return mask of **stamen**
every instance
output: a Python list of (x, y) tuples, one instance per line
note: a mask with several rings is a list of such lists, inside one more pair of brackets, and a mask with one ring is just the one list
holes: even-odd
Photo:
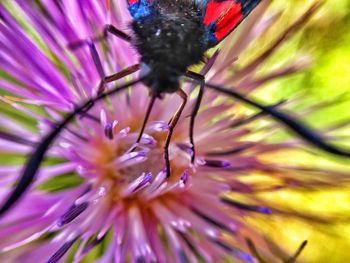
[(190, 239), (183, 233), (181, 231), (177, 231), (177, 233), (184, 241), (190, 249), (200, 261), (201, 262), (208, 262), (208, 260), (203, 257), (205, 256), (201, 255), (201, 254)]
[(85, 202), (78, 205), (75, 204), (69, 208), (67, 212), (62, 215), (59, 219), (57, 223), (58, 226), (61, 227), (71, 222), (72, 221), (83, 212), (85, 211), (89, 204), (87, 203), (89, 202)]
[(180, 262), (181, 263), (190, 263), (190, 262), (184, 250), (181, 250), (177, 251), (178, 258)]
[(151, 136), (147, 134), (143, 133), (143, 134), (141, 138), (139, 143), (142, 144), (151, 145), (155, 145), (157, 141)]
[(157, 196), (159, 192), (159, 188), (162, 186), (166, 179), (166, 169), (164, 169), (164, 170), (157, 174), (157, 175), (151, 184), (145, 191), (145, 195), (147, 200), (151, 199)]
[(187, 144), (181, 143), (180, 143), (175, 144), (179, 147), (178, 148), (191, 156), (193, 156), (193, 152), (192, 147)]
[(119, 134), (123, 136), (124, 137), (128, 135), (130, 131), (130, 127), (127, 127), (125, 128), (121, 130), (120, 130)]
[(125, 197), (129, 196), (138, 192), (150, 184), (153, 178), (152, 173), (143, 173), (142, 175), (133, 181), (128, 185), (125, 188), (121, 193), (121, 196)]
[(106, 114), (105, 110), (101, 110), (100, 115), (100, 120), (101, 124), (104, 129), (104, 133), (107, 138), (111, 140), (114, 138), (114, 130), (118, 123), (115, 119), (113, 122), (108, 122), (107, 118), (107, 114)]
[(183, 174), (180, 179), (180, 188), (184, 188), (186, 184), (189, 177), (189, 175), (187, 171), (187, 169)]
[(65, 254), (70, 248), (78, 239), (78, 236), (70, 241), (66, 242), (55, 254), (46, 262), (49, 263), (55, 263), (59, 261)]
[(221, 201), (225, 203), (226, 204), (233, 206), (240, 209), (247, 210), (252, 212), (256, 212), (266, 214), (271, 214), (272, 212), (270, 208), (260, 206), (244, 204), (227, 198), (221, 198)]
[(3, 131), (0, 131), (0, 138), (6, 140), (6, 141), (10, 141), (12, 142), (21, 144), (31, 146), (35, 146), (36, 144), (35, 142), (28, 140), (25, 138), (20, 137)]
[(113, 127), (111, 123), (107, 123), (104, 129), (104, 133), (107, 138), (111, 140), (113, 139)]
[(85, 137), (76, 132), (71, 129), (67, 127), (66, 126), (66, 130), (75, 136), (83, 141), (88, 142), (88, 138)]
[(254, 263), (256, 262), (254, 258), (250, 255), (240, 250), (239, 249), (228, 245), (219, 240), (212, 239), (211, 241), (216, 244), (227, 252), (230, 253), (231, 253), (236, 257), (240, 259), (245, 262), (250, 263)]
[(132, 164), (140, 162), (144, 160), (145, 160), (146, 156), (146, 151), (139, 151), (137, 152), (132, 152), (125, 154), (117, 159), (117, 163), (123, 166), (128, 166)]
[(97, 237), (91, 241), (83, 251), (83, 255), (84, 254), (90, 251), (91, 250), (103, 241), (103, 240), (106, 236), (106, 234), (101, 237)]
[(158, 132), (167, 131), (169, 128), (169, 126), (167, 122), (163, 121), (157, 121), (155, 122), (154, 122), (147, 126), (147, 130), (152, 130)]
[(203, 165), (217, 168), (223, 168), (231, 166), (231, 163), (229, 161), (221, 160), (211, 160), (205, 159)]
[(141, 182), (139, 184), (133, 191), (134, 192), (136, 192), (141, 189), (152, 181), (152, 173), (148, 173), (146, 174), (141, 178)]
[(147, 263), (147, 261), (142, 257), (140, 257), (136, 259), (136, 263)]
[(213, 225), (230, 233), (237, 234), (234, 231), (225, 225), (219, 222), (211, 217), (210, 217), (197, 209), (193, 207), (191, 207), (191, 210), (197, 215), (201, 218)]
[(105, 75), (103, 67), (97, 51), (95, 46), (92, 40), (90, 39), (86, 41), (89, 47), (91, 56), (92, 56), (94, 63), (101, 79), (104, 79)]

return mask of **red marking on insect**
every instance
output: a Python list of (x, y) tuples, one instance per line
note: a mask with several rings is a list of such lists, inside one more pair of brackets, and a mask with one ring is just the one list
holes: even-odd
[(128, 0), (128, 3), (132, 5), (137, 3), (140, 1), (138, 0)]
[(236, 2), (230, 1), (226, 1), (224, 2), (211, 2), (207, 5), (205, 13), (204, 22), (203, 20), (205, 26), (208, 26), (213, 23), (215, 26), (215, 30), (214, 35), (219, 41), (229, 34), (243, 18), (242, 12), (242, 8), (241, 4)]

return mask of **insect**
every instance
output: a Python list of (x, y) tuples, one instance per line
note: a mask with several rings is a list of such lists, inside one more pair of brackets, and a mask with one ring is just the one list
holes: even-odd
[[(141, 56), (141, 62), (119, 73), (109, 76), (105, 76), (102, 68), (100, 59), (92, 42), (89, 42), (90, 50), (102, 79), (98, 91), (103, 92), (106, 84), (137, 70), (141, 69), (141, 75), (147, 76), (142, 81), (150, 90), (151, 99), (137, 140), (137, 144), (141, 138), (155, 100), (162, 97), (165, 93), (176, 93), (181, 97), (182, 102), (169, 123), (169, 132), (164, 145), (164, 157), (168, 176), (170, 176), (169, 146), (174, 129), (187, 102), (187, 95), (180, 87), (180, 79), (184, 76), (200, 82), (200, 90), (190, 118), (189, 138), (192, 148), (192, 153), (191, 163), (195, 161), (195, 149), (193, 135), (195, 119), (199, 109), (205, 84), (203, 76), (188, 70), (189, 66), (197, 64), (204, 60), (204, 55), (207, 50), (216, 45), (232, 32), (246, 16), (259, 4), (261, 0), (209, 0), (205, 1), (191, 0), (127, 0), (128, 8), (133, 20), (130, 26), (134, 36), (129, 36), (112, 25), (106, 25), (104, 37), (111, 34), (130, 42)], [(74, 49), (86, 43), (79, 41), (69, 46)]]
[[(190, 119), (189, 138), (194, 152), (193, 129), (203, 94), (204, 88), (208, 88), (243, 102), (260, 110), (286, 126), (305, 140), (323, 150), (337, 155), (350, 157), (350, 153), (331, 145), (324, 141), (322, 137), (289, 115), (273, 107), (265, 106), (238, 93), (232, 89), (228, 89), (205, 82), (204, 76), (188, 70), (188, 67), (203, 60), (205, 52), (219, 43), (233, 31), (251, 12), (261, 1), (255, 0), (127, 0), (128, 8), (133, 20), (130, 26), (133, 32), (133, 36), (128, 35), (112, 25), (107, 25), (102, 36), (98, 36), (87, 40), (79, 40), (69, 45), (72, 50), (87, 44), (101, 79), (97, 96), (90, 99), (78, 107), (54, 127), (37, 145), (28, 159), (18, 183), (0, 209), (0, 216), (9, 210), (18, 200), (33, 181), (49, 147), (60, 133), (76, 115), (86, 113), (96, 102), (114, 94), (119, 93), (139, 82), (143, 82), (149, 89), (151, 97), (137, 141), (140, 141), (155, 100), (163, 97), (165, 93), (176, 93), (182, 98), (182, 102), (169, 123), (169, 129), (164, 146), (164, 158), (168, 176), (170, 176), (170, 166), (168, 149), (174, 128), (179, 119), (187, 101), (187, 96), (180, 86), (180, 80), (184, 75), (199, 84), (200, 88)], [(109, 35), (114, 35), (129, 42), (137, 49), (141, 56), (141, 62), (109, 76), (105, 75), (100, 58), (93, 43), (102, 40)], [(133, 73), (139, 70), (142, 72), (139, 79), (107, 91), (105, 87), (107, 83), (112, 82)], [(195, 153), (190, 161), (194, 161)], [(314, 9), (310, 8), (309, 13)]]

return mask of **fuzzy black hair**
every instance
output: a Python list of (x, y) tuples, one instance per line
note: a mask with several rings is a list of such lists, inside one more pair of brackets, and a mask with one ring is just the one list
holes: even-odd
[(156, 94), (164, 92), (175, 92), (178, 88), (179, 77), (185, 73), (187, 68), (191, 65), (199, 63), (203, 58), (204, 53), (207, 49), (204, 39), (205, 30), (201, 22), (201, 10), (192, 2), (180, 0), (181, 4), (177, 4), (173, 1), (157, 1), (152, 7), (152, 15), (136, 20), (131, 23), (131, 27), (134, 33), (133, 44), (141, 56), (141, 61), (148, 66), (151, 71), (149, 78), (144, 83)]

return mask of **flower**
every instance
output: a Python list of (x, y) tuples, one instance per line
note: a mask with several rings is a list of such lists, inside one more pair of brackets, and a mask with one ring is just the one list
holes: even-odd
[[(259, 192), (330, 183), (329, 176), (336, 172), (318, 169), (300, 172), (301, 166), (291, 167), (281, 166), (265, 158), (303, 147), (300, 139), (294, 139), (277, 143), (268, 141), (268, 137), (276, 131), (277, 124), (273, 122), (264, 123), (261, 113), (249, 116), (249, 111), (207, 90), (195, 125), (196, 162), (191, 165), (192, 149), (188, 139), (189, 115), (195, 99), (196, 90), (193, 85), (184, 83), (184, 88), (190, 96), (188, 104), (177, 125), (170, 146), (171, 176), (167, 179), (164, 162), (164, 143), (169, 127), (168, 123), (181, 101), (174, 95), (166, 95), (164, 99), (156, 102), (140, 143), (135, 145), (149, 99), (147, 88), (138, 83), (126, 91), (97, 102), (88, 110), (72, 116), (74, 120), (60, 132), (53, 145), (46, 154), (48, 161), (41, 166), (35, 181), (26, 195), (14, 208), (1, 219), (0, 232), (1, 261), (10, 262), (57, 262), (63, 258), (78, 262), (89, 256), (95, 247), (104, 244), (102, 252), (94, 256), (97, 262), (220, 262), (225, 259), (235, 258), (244, 262), (256, 262), (261, 257), (272, 260), (275, 252), (267, 249), (260, 232), (244, 221), (252, 212), (268, 216), (273, 213), (288, 213), (257, 196)], [(102, 73), (100, 68), (96, 69), (93, 56), (86, 45), (72, 51), (67, 48), (71, 43), (99, 35), (107, 23), (126, 31), (129, 19), (125, 1), (46, 1), (36, 2), (17, 0), (0, 5), (1, 68), (5, 71), (0, 84), (4, 92), (0, 98), (3, 103), (15, 109), (16, 113), (24, 116), (22, 122), (12, 116), (10, 111), (1, 113), (0, 152), (17, 157), (29, 155), (43, 136), (54, 129), (64, 116), (97, 94)], [(269, 72), (259, 72), (261, 66), (281, 44), (302, 26), (312, 13), (313, 7), (289, 27), (256, 59), (229, 74), (237, 58), (276, 21), (277, 16), (264, 14), (270, 4), (266, 1), (256, 10), (254, 15), (237, 34), (231, 35), (234, 45), (224, 45), (213, 53), (200, 71), (209, 82), (232, 86), (248, 95), (268, 81), (300, 71), (310, 64), (307, 56), (297, 56), (285, 65)], [(103, 70), (110, 75), (138, 62), (138, 55), (126, 42), (115, 37), (110, 37), (94, 43), (101, 57)], [(1, 198), (5, 199), (24, 163), (20, 160), (13, 164), (1, 164)], [(257, 181), (249, 182), (249, 178), (260, 172), (272, 181), (268, 184)], [(38, 127), (34, 130), (24, 124), (28, 119)], [(294, 102), (290, 100), (271, 107), (284, 107)], [(314, 172), (322, 174), (323, 183), (312, 176)], [(136, 79), (138, 74), (132, 74), (125, 79)], [(116, 82), (123, 86), (125, 78)], [(114, 85), (108, 85), (106, 90), (112, 90)]]

